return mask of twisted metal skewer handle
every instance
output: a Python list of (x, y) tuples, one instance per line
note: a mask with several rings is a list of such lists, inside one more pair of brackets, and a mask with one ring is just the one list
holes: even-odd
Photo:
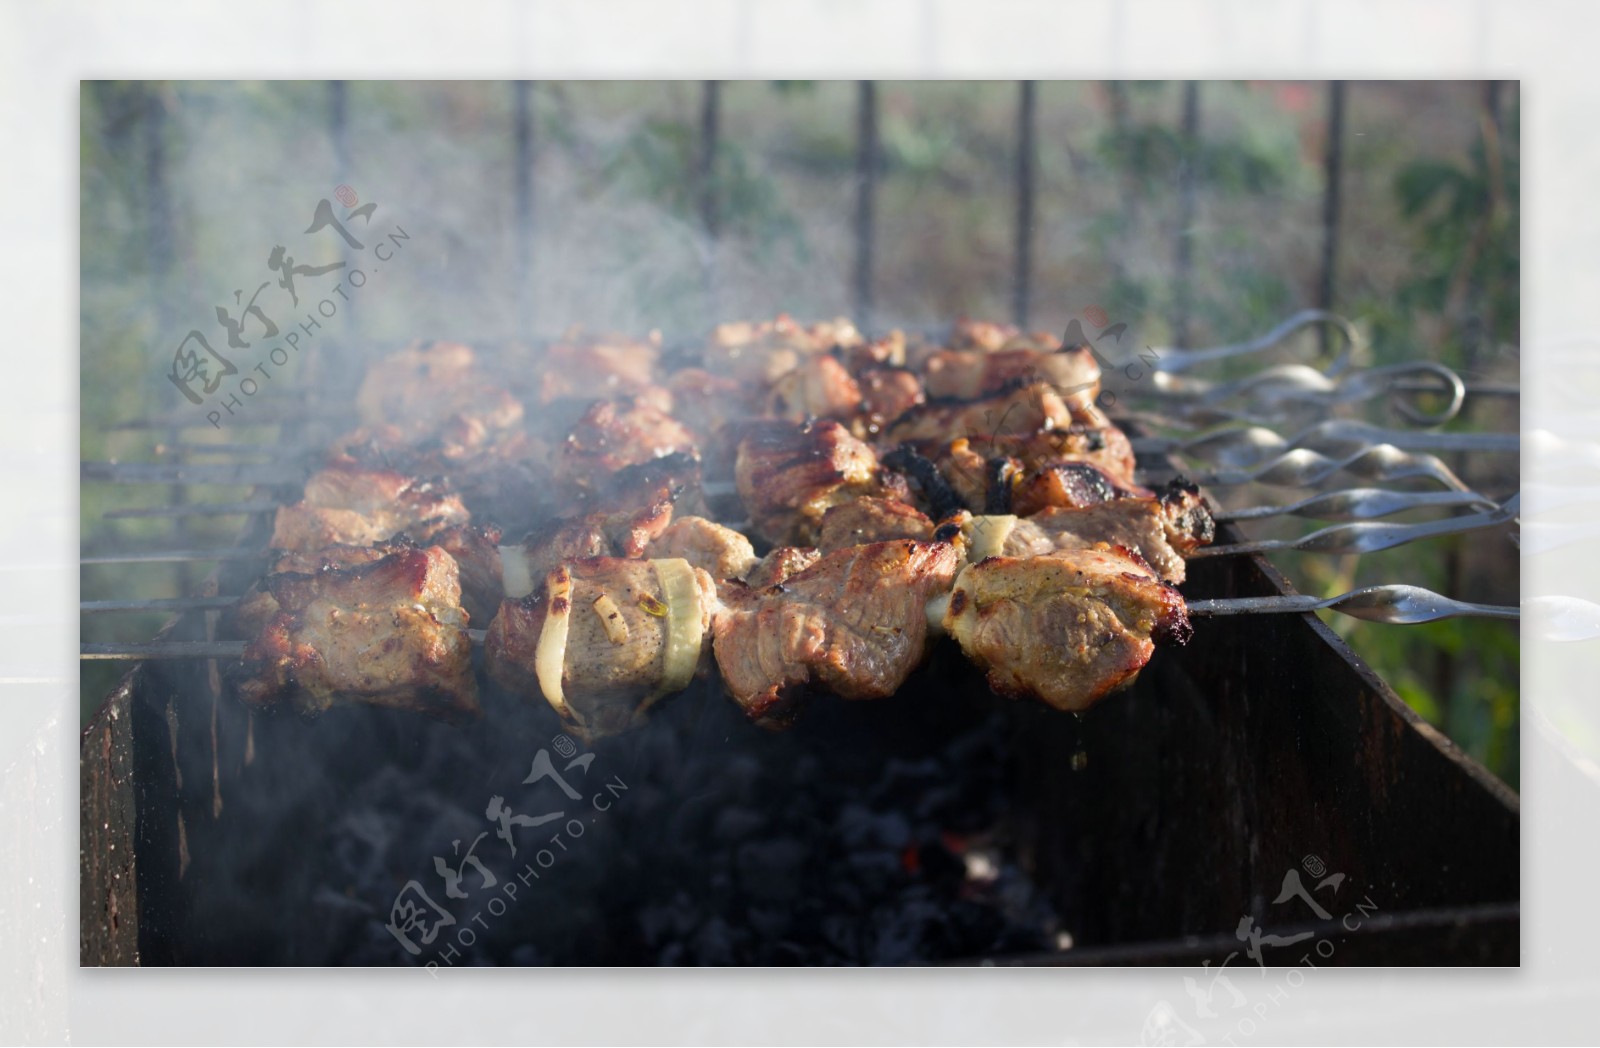
[[(1219, 417), (1254, 418), (1258, 416), (1284, 417), (1294, 407), (1312, 407), (1326, 411), (1338, 405), (1359, 403), (1382, 396), (1392, 397), (1397, 411), (1417, 426), (1438, 426), (1457, 416), (1469, 390), (1457, 372), (1437, 362), (1417, 361), (1359, 370), (1335, 379), (1305, 364), (1278, 365), (1241, 379), (1219, 382), (1159, 371), (1153, 377), (1153, 390), (1171, 404), (1174, 415), (1195, 419)], [(1417, 409), (1403, 393), (1434, 393), (1447, 397), (1444, 407), (1428, 413)], [(1233, 412), (1223, 408), (1224, 404), (1244, 397), (1246, 406)]]
[(1433, 455), (1407, 453), (1389, 444), (1380, 444), (1336, 458), (1305, 448), (1290, 450), (1259, 466), (1249, 469), (1224, 469), (1197, 479), (1203, 485), (1220, 486), (1253, 483), (1290, 487), (1314, 487), (1342, 471), (1371, 480), (1386, 481), (1413, 478), (1430, 478), (1455, 491), (1466, 492), (1471, 490), (1441, 461)]
[(1180, 373), (1207, 363), (1257, 353), (1279, 344), (1299, 330), (1316, 325), (1326, 325), (1339, 332), (1344, 341), (1343, 349), (1324, 373), (1329, 376), (1339, 375), (1348, 367), (1355, 347), (1362, 344), (1361, 336), (1352, 323), (1340, 315), (1328, 311), (1311, 309), (1296, 313), (1262, 336), (1248, 341), (1215, 347), (1191, 350), (1164, 348), (1154, 351), (1159, 358), (1156, 368), (1160, 372)]
[(1519, 511), (1519, 496), (1514, 496), (1504, 504), (1488, 512), (1455, 516), (1443, 520), (1406, 524), (1364, 522), (1335, 525), (1295, 539), (1253, 541), (1227, 545), (1203, 547), (1190, 554), (1189, 559), (1262, 552), (1293, 551), (1335, 554), (1360, 554), (1380, 551), (1422, 539), (1464, 532), (1506, 523), (1514, 519)]
[(1136, 454), (1180, 454), (1187, 458), (1213, 461), (1241, 469), (1258, 464), (1268, 456), (1302, 448), (1337, 454), (1383, 444), (1414, 452), (1518, 452), (1522, 444), (1518, 433), (1449, 433), (1387, 429), (1354, 420), (1327, 420), (1308, 427), (1286, 439), (1270, 429), (1256, 425), (1232, 427), (1189, 438), (1140, 437), (1131, 441)]
[(1456, 617), (1485, 617), (1516, 620), (1521, 616), (1519, 607), (1478, 604), (1454, 600), (1420, 587), (1399, 584), (1368, 587), (1330, 598), (1320, 599), (1310, 595), (1289, 594), (1273, 596), (1188, 601), (1189, 615), (1207, 616), (1270, 613), (1305, 613), (1328, 610), (1367, 621), (1405, 625), (1418, 624)]
[(1261, 519), (1289, 515), (1328, 521), (1352, 521), (1379, 518), (1418, 508), (1471, 506), (1491, 509), (1496, 505), (1492, 500), (1472, 492), (1439, 491), (1435, 492), (1405, 492), (1374, 488), (1352, 488), (1310, 496), (1290, 504), (1239, 508), (1233, 510), (1221, 509), (1213, 512), (1214, 519), (1220, 522)]

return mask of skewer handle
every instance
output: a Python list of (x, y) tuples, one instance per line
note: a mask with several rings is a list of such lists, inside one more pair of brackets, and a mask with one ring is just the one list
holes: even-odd
[(200, 659), (212, 658), (236, 660), (242, 658), (246, 646), (245, 642), (223, 641), (202, 642), (169, 641), (165, 642), (107, 643), (85, 643), (80, 645), (80, 660), (110, 660), (115, 659), (138, 660)]
[(193, 597), (186, 598), (139, 600), (112, 600), (84, 601), (80, 603), (80, 613), (85, 614), (123, 612), (179, 612), (195, 610), (218, 610), (230, 607), (237, 603), (237, 598), (227, 597)]
[[(80, 643), (80, 661), (107, 660), (139, 660), (208, 659), (238, 660), (243, 657), (247, 646), (244, 641), (154, 641), (125, 643)], [(473, 644), (480, 647), (483, 643), (487, 631), (470, 629), (465, 631)]]
[(1404, 625), (1417, 624), (1456, 617), (1520, 618), (1520, 607), (1488, 605), (1453, 600), (1423, 588), (1406, 585), (1386, 585), (1364, 588), (1323, 600), (1311, 595), (1289, 594), (1272, 596), (1188, 601), (1187, 605), (1190, 616), (1209, 616), (1274, 613), (1306, 613), (1322, 610), (1330, 610), (1361, 620)]
[(107, 564), (195, 562), (250, 560), (265, 556), (265, 550), (235, 547), (231, 548), (126, 552), (84, 557), (80, 558), (80, 565), (103, 565)]

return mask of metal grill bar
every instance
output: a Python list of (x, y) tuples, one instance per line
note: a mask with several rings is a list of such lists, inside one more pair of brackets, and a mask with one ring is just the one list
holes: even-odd
[(880, 153), (877, 98), (875, 82), (861, 81), (858, 93), (857, 148), (857, 201), (855, 221), (854, 305), (856, 323), (865, 329), (872, 325), (875, 209), (875, 195)]
[(1020, 81), (1018, 116), (1018, 144), (1016, 162), (1016, 194), (1015, 267), (1013, 312), (1017, 325), (1025, 329), (1030, 321), (1034, 256), (1035, 184), (1037, 161), (1036, 113), (1037, 103), (1037, 86), (1035, 81)]

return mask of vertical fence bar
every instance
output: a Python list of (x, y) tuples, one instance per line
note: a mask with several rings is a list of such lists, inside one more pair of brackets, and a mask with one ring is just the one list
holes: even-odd
[[(172, 277), (176, 267), (175, 231), (168, 178), (166, 142), (168, 116), (161, 83), (144, 87), (143, 111), (148, 248), (152, 281), (152, 299), (158, 337), (166, 339), (170, 336), (174, 318), (172, 303)], [(172, 584), (178, 594), (189, 594), (194, 580), (190, 564), (173, 565)], [(174, 515), (171, 536), (180, 549), (187, 546), (190, 532), (187, 516)], [(181, 506), (189, 500), (187, 486), (174, 484), (167, 489), (168, 506)], [(174, 446), (181, 440), (182, 432), (178, 426), (166, 432), (167, 445)]]
[(707, 81), (703, 83), (698, 159), (696, 171), (698, 201), (705, 242), (702, 264), (709, 322), (714, 323), (720, 318), (720, 302), (718, 260), (719, 221), (717, 187), (717, 158), (720, 130), (720, 85), (718, 81)]
[(1033, 270), (1035, 189), (1037, 154), (1036, 125), (1036, 82), (1022, 80), (1019, 91), (1018, 124), (1018, 148), (1016, 162), (1016, 213), (1013, 318), (1020, 327), (1026, 328), (1030, 321)]
[(531, 287), (533, 256), (533, 118), (531, 106), (531, 84), (525, 80), (517, 80), (513, 86), (513, 136), (514, 140), (513, 181), (515, 223), (513, 250), (513, 269), (515, 284), (515, 309), (516, 337), (528, 338), (533, 316), (533, 291)]
[(1199, 84), (1193, 80), (1184, 84), (1180, 144), (1181, 154), (1178, 182), (1178, 208), (1174, 263), (1173, 298), (1173, 342), (1178, 347), (1188, 347), (1190, 340), (1190, 320), (1192, 297), (1192, 231), (1196, 209), (1195, 187), (1199, 132)]
[[(1346, 85), (1344, 81), (1331, 81), (1328, 86), (1327, 136), (1324, 160), (1325, 188), (1322, 213), (1323, 235), (1320, 281), (1317, 304), (1321, 309), (1333, 311), (1336, 299), (1341, 207), (1343, 152), (1343, 132), (1345, 119)], [(1327, 355), (1332, 334), (1325, 326), (1319, 328), (1323, 357)]]
[[(1111, 261), (1114, 279), (1120, 284), (1127, 284), (1132, 271), (1126, 262), (1125, 253), (1131, 250), (1138, 224), (1138, 193), (1130, 186), (1125, 169), (1125, 159), (1130, 131), (1128, 85), (1123, 81), (1108, 81), (1107, 90), (1114, 147), (1112, 161), (1120, 198), (1121, 214), (1120, 218), (1121, 242), (1113, 247)], [(1119, 295), (1126, 290), (1119, 288)]]
[(876, 87), (873, 81), (861, 81), (858, 90), (857, 153), (857, 203), (855, 221), (854, 307), (855, 321), (864, 331), (872, 326), (873, 296), (872, 277), (874, 265), (874, 203), (880, 151)]

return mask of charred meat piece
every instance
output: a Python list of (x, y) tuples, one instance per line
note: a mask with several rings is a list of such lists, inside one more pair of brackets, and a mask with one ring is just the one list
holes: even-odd
[[(278, 552), (270, 560), (267, 576), (287, 573), (312, 574), (370, 564), (393, 553), (411, 547), (410, 542), (398, 541), (365, 546), (347, 545), (334, 545), (311, 552), (293, 551)], [(253, 584), (236, 605), (224, 612), (220, 624), (222, 631), (228, 635), (239, 637), (254, 637), (279, 612), (279, 605), (262, 580)]]
[(974, 320), (967, 317), (960, 317), (954, 323), (949, 343), (951, 348), (959, 350), (997, 351), (1021, 333), (1014, 325)]
[(1176, 585), (1185, 580), (1185, 557), (1214, 537), (1214, 525), (1204, 501), (1193, 491), (1185, 493), (1181, 489), (1159, 498), (1123, 498), (1079, 508), (1051, 507), (1025, 518), (1006, 515), (971, 517), (962, 522), (969, 560), (976, 562), (989, 554), (1018, 558), (1041, 555), (1061, 549), (1089, 548), (1103, 542), (1137, 552), (1162, 580)]
[(241, 700), (258, 707), (284, 703), (303, 713), (319, 713), (338, 703), (360, 703), (415, 711), (454, 722), (480, 714), (456, 562), (441, 549), (401, 548), (369, 564), (305, 574), (293, 572), (271, 575), (263, 583), (279, 610), (247, 644), (243, 665), (232, 681)]
[(1157, 639), (1186, 642), (1190, 634), (1185, 604), (1176, 590), (1160, 582), (1135, 554), (1103, 543), (1093, 548), (1060, 551), (1026, 559), (992, 557), (963, 569), (954, 586), (943, 624), (969, 658), (986, 672), (988, 683), (998, 693), (1012, 697), (1034, 697), (1059, 710), (1079, 711), (1131, 683), (1150, 659)]
[(791, 370), (772, 382), (767, 400), (767, 416), (799, 423), (814, 418), (849, 419), (861, 411), (863, 396), (861, 387), (841, 362), (830, 355), (818, 354), (804, 358)]
[(1066, 429), (1077, 422), (1070, 407), (1050, 383), (1036, 382), (977, 400), (964, 402), (932, 401), (906, 412), (887, 430), (886, 438), (892, 442), (951, 441), (960, 437), (986, 437), (992, 439), (1009, 436), (1024, 436), (1046, 431)]
[(356, 404), (363, 423), (368, 426), (397, 426), (410, 438), (440, 431), (448, 426), (500, 430), (513, 428), (521, 422), (523, 411), (521, 404), (479, 367), (474, 350), (459, 343), (436, 341), (416, 343), (370, 366), (357, 393)]
[(820, 559), (822, 553), (814, 547), (795, 547), (782, 546), (774, 548), (747, 573), (744, 580), (749, 587), (758, 590), (777, 585), (789, 577), (810, 567)]
[(645, 556), (658, 559), (682, 558), (698, 569), (706, 571), (713, 579), (744, 578), (757, 562), (752, 545), (744, 534), (699, 516), (682, 516), (673, 521), (648, 547)]
[(448, 526), (468, 523), (470, 515), (457, 495), (443, 491), (438, 484), (394, 471), (337, 465), (323, 470), (309, 479), (301, 502), (278, 509), (273, 534), (269, 544), (272, 548), (311, 552), (336, 544), (367, 545), (403, 534), (421, 542)]
[(458, 525), (442, 530), (431, 541), (453, 557), (458, 564), (463, 606), (470, 616), (470, 623), (475, 629), (487, 626), (505, 595), (501, 558), (499, 548), (503, 536), (499, 528), (491, 526)]
[(539, 594), (503, 603), (486, 636), (486, 657), (490, 675), (503, 686), (528, 698), (542, 696), (571, 728), (588, 740), (615, 734), (637, 725), (657, 699), (688, 686), (708, 645), (717, 588), (709, 575), (680, 559), (646, 560), (595, 558), (560, 565), (548, 576)]
[(546, 405), (565, 399), (590, 400), (642, 393), (655, 383), (657, 367), (661, 352), (658, 338), (642, 340), (622, 336), (591, 334), (573, 330), (547, 348), (539, 367), (538, 402)]
[(899, 501), (872, 497), (864, 497), (829, 508), (822, 518), (819, 531), (818, 547), (824, 554), (848, 547), (898, 539), (931, 540), (934, 529), (933, 521), (915, 507)]
[(533, 523), (540, 502), (551, 497), (552, 484), (546, 464), (546, 446), (523, 429), (488, 430), (473, 420), (459, 419), (433, 434), (413, 441), (398, 427), (386, 425), (363, 427), (337, 439), (328, 465), (349, 468), (386, 470), (419, 477), (443, 477), (475, 517), (493, 519), (521, 528)]
[(1065, 429), (1045, 431), (1025, 436), (968, 436), (940, 445), (924, 444), (946, 481), (968, 508), (976, 512), (1012, 512), (1017, 489), (1034, 471), (1052, 464), (1078, 462), (1096, 466), (1122, 488), (1139, 491), (1130, 474), (1120, 472), (1121, 463), (1107, 456), (1105, 433), (1099, 429), (1071, 426)]
[(634, 397), (595, 402), (568, 435), (560, 451), (558, 468), (560, 479), (574, 489), (589, 488), (621, 469), (673, 454), (698, 455), (693, 435), (679, 422), (666, 413)]
[(905, 369), (879, 367), (863, 371), (858, 378), (862, 394), (860, 432), (868, 436), (876, 435), (891, 423), (927, 400), (922, 385), (915, 373)]
[(1126, 498), (1152, 498), (1152, 493), (1144, 488), (1124, 486), (1117, 478), (1098, 466), (1085, 461), (1057, 461), (1044, 464), (1018, 477), (1012, 488), (1012, 511), (1020, 515), (1027, 516), (1049, 507), (1083, 508)]
[(801, 426), (783, 422), (754, 422), (745, 427), (735, 462), (735, 480), (739, 494), (758, 534), (774, 544), (813, 545), (820, 520), (829, 507), (863, 496), (880, 496), (907, 500), (909, 493), (902, 477), (881, 468), (874, 451), (835, 421), (825, 420)]
[(851, 372), (859, 375), (871, 369), (882, 368), (900, 369), (905, 367), (907, 359), (907, 340), (905, 332), (895, 329), (880, 338), (842, 347), (844, 361)]
[(535, 530), (523, 544), (529, 577), (537, 581), (563, 561), (596, 557), (638, 558), (643, 556), (653, 541), (666, 531), (673, 518), (675, 493), (664, 487), (642, 491), (636, 499), (621, 500), (614, 506), (593, 510), (581, 517), (566, 520), (549, 528)]
[(522, 543), (528, 577), (536, 583), (563, 561), (595, 557), (637, 558), (644, 556), (651, 543), (665, 532), (679, 508), (692, 513), (703, 507), (699, 491), (699, 463), (692, 457), (674, 454), (622, 469), (578, 501), (578, 513), (534, 529)]
[(732, 581), (721, 586), (722, 607), (713, 620), (714, 652), (727, 691), (753, 721), (778, 727), (793, 717), (795, 701), (809, 689), (831, 692), (847, 699), (874, 699), (893, 695), (925, 654), (928, 629), (925, 604), (950, 586), (960, 557), (952, 544), (899, 540), (838, 550), (775, 586), (759, 590)]
[(969, 400), (992, 395), (1014, 386), (1042, 381), (1052, 384), (1062, 396), (1071, 400), (1092, 402), (1099, 390), (1100, 368), (1093, 355), (1085, 349), (1047, 353), (1024, 349), (1007, 349), (993, 352), (974, 350), (946, 350), (933, 354), (923, 365), (925, 384), (929, 398)]
[(718, 375), (727, 375), (742, 383), (766, 387), (790, 371), (806, 358), (839, 349), (850, 351), (865, 341), (851, 322), (843, 318), (806, 326), (800, 325), (787, 315), (781, 315), (773, 321), (725, 323), (714, 329), (704, 354), (704, 368)]

